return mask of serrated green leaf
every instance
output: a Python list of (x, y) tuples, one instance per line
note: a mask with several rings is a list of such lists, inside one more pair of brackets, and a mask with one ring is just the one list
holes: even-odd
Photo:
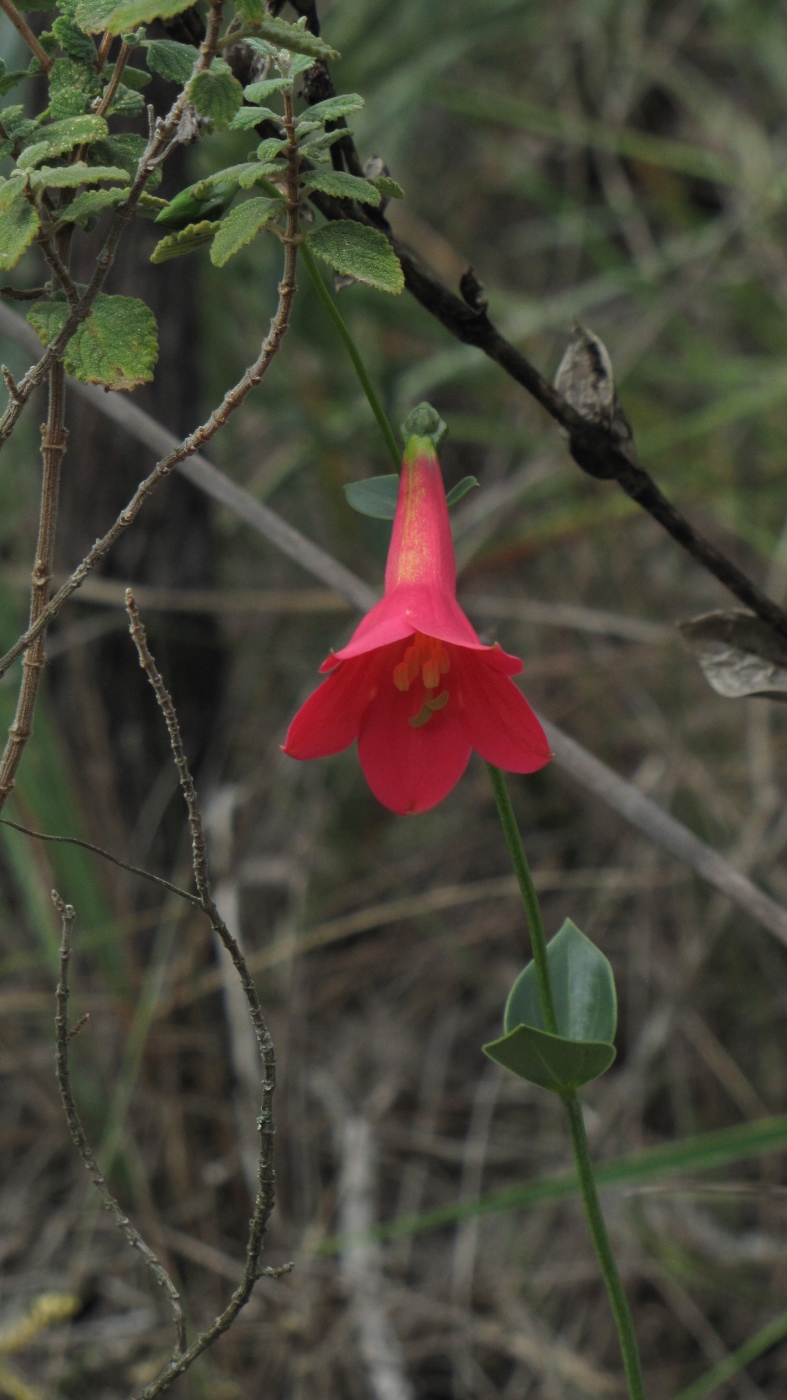
[(256, 151), (256, 157), (259, 162), (267, 162), (275, 158), (286, 146), (286, 140), (281, 140), (277, 138), (268, 138), (261, 142)]
[(4, 73), (0, 78), (0, 96), (3, 96), (14, 88), (23, 79), (28, 76), (26, 70), (15, 70)]
[(346, 484), (344, 491), (350, 506), (361, 514), (374, 518), (393, 520), (395, 516), (399, 489), (400, 479), (398, 474), (389, 474)]
[(478, 479), (471, 475), (465, 477), (447, 493), (447, 504), (450, 508), (459, 503), (469, 491), (479, 486)]
[(247, 130), (252, 129), (261, 122), (267, 120), (272, 120), (281, 125), (281, 117), (270, 108), (253, 106), (243, 106), (237, 111), (230, 124), (229, 130)]
[[(77, 330), (68, 345), (64, 358), (66, 371), (81, 382), (99, 384), (110, 390), (129, 390), (151, 380), (158, 353), (157, 332), (155, 318), (149, 308), (136, 298), (100, 294), (97, 298), (89, 317)], [(48, 345), (61, 331), (69, 316), (69, 308), (63, 300), (35, 303), (26, 318), (35, 328), (44, 345)]]
[(357, 93), (336, 95), (313, 105), (304, 113), (304, 117), (319, 121), (321, 124), (338, 119), (360, 109), (364, 106), (364, 99)]
[(102, 27), (116, 35), (135, 29), (140, 25), (150, 23), (154, 20), (169, 18), (190, 7), (192, 0), (129, 0), (129, 2), (113, 10)]
[(49, 115), (54, 119), (63, 119), (76, 116), (86, 112), (92, 98), (96, 96), (100, 90), (100, 83), (92, 67), (69, 58), (57, 58), (48, 72), (49, 96)]
[(160, 211), (167, 206), (168, 201), (156, 197), (143, 192), (139, 199), (137, 208), (140, 216), (151, 219), (155, 219)]
[(236, 178), (228, 178), (209, 182), (205, 181), (180, 192), (156, 218), (156, 223), (175, 229), (184, 229), (196, 223), (215, 218), (224, 213), (237, 193), (239, 186)]
[(282, 170), (286, 170), (286, 162), (275, 162), (271, 163), (249, 165), (239, 176), (239, 184), (241, 188), (246, 190), (257, 186), (263, 189), (272, 197), (279, 197), (279, 192), (268, 178), (269, 174)]
[(117, 88), (108, 110), (108, 115), (120, 115), (130, 117), (136, 116), (145, 110), (146, 103), (143, 93), (133, 90), (121, 83)]
[(108, 209), (114, 208), (125, 200), (130, 192), (128, 187), (118, 188), (88, 190), (77, 196), (72, 202), (57, 213), (58, 221), (62, 223), (74, 223), (94, 217)]
[(84, 31), (88, 33), (102, 33), (106, 28), (108, 20), (117, 8), (117, 0), (78, 0), (73, 17), (77, 25)]
[(94, 63), (96, 58), (96, 50), (93, 41), (68, 17), (61, 15), (53, 21), (52, 30), (61, 48), (65, 54), (79, 62), (88, 63)]
[(305, 189), (320, 191), (334, 197), (348, 199), (378, 207), (381, 202), (380, 192), (366, 179), (337, 171), (316, 171), (307, 173), (302, 182)]
[(27, 182), (27, 176), (19, 172), (14, 172), (8, 179), (0, 182), (0, 212), (6, 212), (13, 202), (24, 189)]
[(526, 1026), (521, 1025), (507, 1035), (482, 1047), (488, 1057), (525, 1080), (558, 1094), (570, 1093), (603, 1074), (615, 1058), (615, 1047), (606, 1043), (577, 1042)]
[(150, 69), (164, 79), (184, 86), (191, 76), (198, 51), (186, 44), (170, 40), (154, 40), (147, 43), (147, 59)]
[(404, 198), (404, 189), (394, 180), (388, 176), (379, 176), (370, 180), (370, 182), (381, 194), (384, 198)]
[(282, 211), (285, 207), (283, 200), (263, 197), (258, 197), (239, 205), (222, 223), (212, 245), (210, 255), (212, 263), (216, 266), (222, 267), (235, 254), (254, 239), (270, 220)]
[(135, 91), (143, 91), (151, 83), (151, 74), (146, 70), (137, 68), (127, 64), (123, 69), (122, 77), (123, 85)]
[(145, 138), (135, 133), (127, 132), (112, 135), (95, 143), (87, 154), (88, 163), (115, 165), (125, 170), (131, 180), (135, 177), (140, 159), (146, 147)]
[(265, 15), (265, 0), (234, 0), (236, 12), (246, 23), (257, 26)]
[(33, 240), (39, 229), (39, 216), (34, 206), (25, 197), (17, 197), (0, 216), (0, 270), (7, 271), (14, 267)]
[(272, 78), (249, 84), (244, 90), (244, 96), (247, 102), (254, 104), (265, 102), (272, 95), (289, 87), (291, 81), (287, 78)]
[[(566, 919), (546, 948), (559, 1034), (572, 1040), (611, 1042), (616, 1034), (617, 1006), (612, 969), (607, 959), (570, 919)], [(504, 1016), (504, 1028), (509, 1033), (521, 1024), (545, 1030), (539, 999), (534, 965), (531, 961), (515, 982), (507, 1000)]]
[(167, 236), (158, 243), (150, 259), (152, 263), (158, 264), (190, 253), (210, 243), (221, 226), (219, 221), (202, 220)]
[(396, 295), (404, 289), (404, 279), (400, 264), (384, 234), (365, 225), (346, 220), (326, 225), (309, 233), (307, 239), (311, 251), (341, 274), (351, 276), (379, 290)]
[(82, 184), (94, 184), (104, 181), (127, 182), (127, 172), (119, 167), (111, 166), (91, 166), (81, 161), (72, 165), (56, 167), (43, 166), (31, 172), (29, 178), (31, 188), (35, 190), (42, 188), (75, 188)]
[(315, 153), (325, 151), (337, 141), (353, 134), (348, 127), (339, 128), (330, 132), (323, 131), (320, 126), (319, 134), (311, 136), (303, 143), (302, 150), (304, 155), (315, 158)]
[(291, 56), (288, 68), (288, 73), (290, 80), (310, 70), (314, 66), (315, 58), (303, 54), (295, 54)]
[(189, 99), (201, 116), (208, 118), (219, 128), (228, 125), (239, 108), (243, 98), (242, 86), (229, 70), (216, 72), (215, 64), (213, 69), (200, 72), (190, 82), (188, 88)]
[(55, 122), (37, 129), (41, 139), (23, 149), (17, 160), (18, 169), (27, 170), (33, 168), (47, 158), (54, 158), (68, 152), (78, 145), (88, 144), (109, 134), (107, 124), (101, 117), (86, 114)]
[(296, 124), (294, 132), (296, 140), (299, 141), (312, 133), (322, 129), (322, 124), (318, 121), (306, 118), (301, 120)]
[(226, 185), (230, 181), (238, 182), (243, 175), (249, 171), (257, 172), (259, 168), (256, 162), (246, 161), (220, 170), (195, 183), (186, 190), (182, 191), (184, 195), (189, 193), (198, 199), (205, 199), (216, 186)]
[(319, 58), (336, 61), (341, 55), (323, 40), (298, 25), (291, 24), (281, 19), (266, 15), (261, 20), (257, 32), (260, 38), (267, 41), (277, 49), (285, 49), (290, 52), (307, 56), (313, 60)]

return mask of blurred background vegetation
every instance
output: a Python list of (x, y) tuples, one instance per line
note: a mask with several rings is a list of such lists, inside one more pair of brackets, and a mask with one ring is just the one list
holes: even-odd
[[(393, 818), (370, 797), (353, 753), (302, 766), (279, 754), (288, 720), (354, 619), (247, 527), (176, 480), (164, 487), (107, 566), (112, 578), (156, 587), (155, 609), (141, 606), (198, 770), (220, 896), (250, 954), (278, 1051), (278, 1199), (266, 1261), (296, 1260), (286, 1280), (262, 1282), (236, 1328), (171, 1393), (215, 1400), (372, 1396), (350, 1264), (323, 1248), (347, 1218), (347, 1184), (361, 1149), (369, 1218), (390, 1221), (564, 1169), (570, 1159), (558, 1104), (485, 1062), (478, 1047), (497, 1031), (507, 987), (527, 956), (522, 914), (509, 884), (482, 886), (509, 873), (486, 775), (478, 759), (443, 806), (418, 819)], [(334, 81), (367, 101), (351, 122), (362, 157), (382, 155), (407, 197), (388, 207), (394, 230), (451, 287), (472, 263), (499, 327), (551, 376), (576, 317), (604, 338), (644, 464), (700, 528), (779, 599), (787, 587), (787, 217), (787, 18), (776, 0), (325, 0), (323, 33), (342, 55)], [(74, 1015), (91, 1014), (73, 1049), (78, 1100), (120, 1198), (182, 1286), (195, 1321), (210, 1319), (238, 1276), (253, 1175), (256, 1105), (245, 1027), (204, 924), (78, 849), (45, 847), (0, 827), (0, 1153), (0, 1317), (14, 1317), (44, 1290), (78, 1291), (82, 1308), (73, 1324), (42, 1333), (12, 1364), (37, 1394), (121, 1400), (153, 1375), (170, 1349), (167, 1320), (138, 1263), (96, 1206), (64, 1125), (52, 1071), (56, 925), (48, 894), (53, 883), (78, 911)], [(451, 428), (442, 453), (447, 485), (472, 471), (483, 486), (455, 511), (461, 595), (479, 628), (525, 658), (524, 690), (536, 706), (778, 896), (785, 899), (784, 711), (771, 700), (726, 701), (712, 694), (670, 625), (729, 600), (618, 488), (582, 476), (547, 417), (484, 355), (455, 343), (407, 294), (394, 300), (351, 286), (339, 302), (395, 423), (422, 397), (433, 401)], [(785, 1108), (785, 949), (552, 767), (511, 785), (551, 932), (568, 913), (613, 961), (621, 1003), (618, 1061), (584, 1096), (595, 1155), (603, 1159), (779, 1113)], [(402, 1400), (544, 1400), (621, 1394), (616, 1340), (579, 1208), (570, 1198), (403, 1233), (363, 1266), (400, 1353)], [(606, 1191), (605, 1204), (635, 1313), (651, 1400), (672, 1398), (778, 1314), (787, 1302), (787, 1229), (781, 1155), (772, 1152), (708, 1172)], [(127, 638), (122, 610), (76, 597), (51, 634), (48, 683), (9, 815), (38, 829), (84, 836), (182, 883), (188, 876), (185, 823), (160, 721)], [(292, 330), (269, 376), (210, 449), (224, 471), (377, 587), (382, 577), (388, 529), (349, 510), (342, 484), (389, 470), (384, 445), (333, 328), (303, 272)], [(257, 240), (219, 273), (203, 255), (153, 268), (146, 261), (156, 237), (146, 225), (109, 288), (146, 296), (163, 321), (157, 384), (137, 399), (176, 429), (192, 427), (254, 357), (272, 312), (281, 258), (272, 240)], [(153, 459), (81, 408), (71, 411), (59, 567), (71, 568)], [(36, 523), (38, 403), (4, 453), (0, 482), (0, 631), (9, 643), (21, 628)], [(783, 1396), (787, 1345), (778, 1342), (712, 1395)], [(248, 136), (220, 134), (190, 152), (182, 183), (246, 155)], [(664, 626), (625, 633), (600, 611)], [(0, 716), (12, 713), (16, 674), (0, 682)], [(41, 278), (32, 253), (14, 275), (19, 286)], [(18, 67), (18, 39), (5, 27), (1, 54)], [(552, 604), (592, 609), (569, 628)], [(6, 343), (2, 359), (21, 373), (26, 358)], [(209, 591), (191, 611), (183, 590)]]

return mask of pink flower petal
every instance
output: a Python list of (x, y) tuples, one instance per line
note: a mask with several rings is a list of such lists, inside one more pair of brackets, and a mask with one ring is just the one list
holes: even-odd
[[(301, 707), (291, 722), (283, 747), (284, 752), (294, 758), (305, 760), (334, 754), (348, 747), (357, 737), (363, 714), (376, 695), (382, 668), (387, 669), (385, 657), (378, 651), (366, 657), (338, 664)], [(394, 658), (390, 660), (390, 668), (396, 663)]]
[(522, 694), (512, 680), (490, 663), (490, 658), (468, 650), (458, 654), (452, 648), (451, 657), (459, 685), (458, 696), (464, 732), (470, 745), (486, 761), (509, 772), (530, 773), (543, 767), (552, 757), (542, 726)]
[(450, 703), (435, 713), (423, 727), (413, 728), (407, 721), (419, 712), (424, 693), (423, 685), (414, 684), (408, 692), (397, 691), (391, 675), (390, 686), (383, 680), (374, 703), (363, 718), (359, 738), (359, 755), (364, 774), (374, 794), (383, 805), (399, 814), (423, 812), (438, 804), (458, 782), (468, 763), (471, 746), (463, 731), (462, 717), (457, 706)]

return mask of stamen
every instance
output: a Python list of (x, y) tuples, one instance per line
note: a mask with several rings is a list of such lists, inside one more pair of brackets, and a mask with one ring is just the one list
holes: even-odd
[(437, 639), (415, 632), (412, 642), (407, 648), (402, 659), (393, 669), (393, 678), (396, 688), (403, 692), (407, 691), (420, 672), (426, 689), (435, 689), (440, 681), (440, 677), (450, 670), (450, 657), (443, 643)]

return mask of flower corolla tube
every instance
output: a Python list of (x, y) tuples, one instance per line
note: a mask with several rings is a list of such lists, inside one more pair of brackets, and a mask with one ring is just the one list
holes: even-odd
[(428, 405), (421, 405), (409, 416), (397, 505), (386, 569), (384, 597), (365, 616), (346, 646), (329, 656), (320, 668), (328, 676), (296, 713), (282, 749), (301, 761), (339, 753), (357, 740), (361, 767), (374, 794), (383, 805), (399, 814), (424, 812), (439, 803), (460, 780), (473, 749), (488, 762), (510, 772), (530, 774), (552, 758), (543, 728), (512, 678), (522, 670), (522, 661), (497, 645), (483, 645), (456, 600), (456, 565), (443, 480), (433, 441), (440, 419)]

